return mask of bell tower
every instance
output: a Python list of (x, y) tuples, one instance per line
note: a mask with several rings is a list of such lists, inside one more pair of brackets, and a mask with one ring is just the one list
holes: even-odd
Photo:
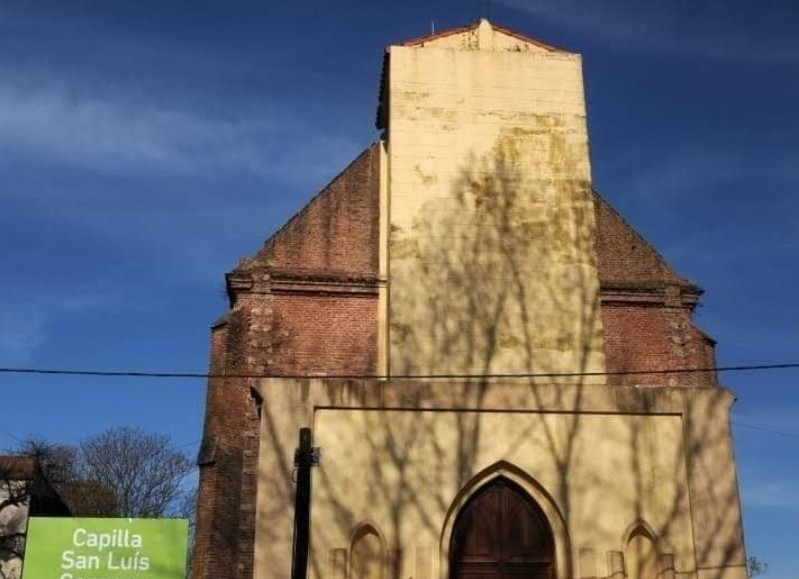
[(481, 20), (475, 25), (403, 43), (388, 49), (381, 109), (386, 138), (387, 182), (387, 267), (389, 287), (385, 308), (388, 370), (393, 375), (475, 375), (521, 373), (600, 372), (605, 370), (598, 296), (599, 287), (594, 243), (595, 229), (580, 56), (544, 44)]

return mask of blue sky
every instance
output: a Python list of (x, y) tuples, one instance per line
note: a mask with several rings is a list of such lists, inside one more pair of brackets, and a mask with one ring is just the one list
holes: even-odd
[[(240, 257), (255, 252), (266, 237), (377, 136), (373, 126), (382, 48), (392, 42), (473, 21), (480, 16), (583, 54), (595, 186), (684, 274), (708, 290), (696, 320), (717, 340), (720, 365), (798, 361), (799, 199), (799, 34), (799, 5), (793, 0), (742, 1), (500, 0), (377, 2), (373, 0), (283, 2), (200, 0), (73, 1), (0, 0), (0, 263), (0, 366), (61, 368), (203, 371), (207, 366), (208, 325), (226, 309), (222, 276)], [(733, 416), (749, 553), (770, 562), (769, 578), (799, 576), (799, 395), (797, 370), (723, 375), (723, 383), (739, 395)], [(32, 433), (69, 443), (112, 425), (134, 425), (166, 433), (193, 453), (200, 436), (204, 390), (203, 380), (140, 380), (27, 376), (0, 374), (4, 415), (0, 428), (0, 448)]]

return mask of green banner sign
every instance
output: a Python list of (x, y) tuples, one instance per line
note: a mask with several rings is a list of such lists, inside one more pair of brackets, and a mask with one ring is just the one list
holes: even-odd
[(184, 579), (186, 558), (188, 522), (184, 519), (61, 518), (36, 517), (29, 519), (22, 579)]

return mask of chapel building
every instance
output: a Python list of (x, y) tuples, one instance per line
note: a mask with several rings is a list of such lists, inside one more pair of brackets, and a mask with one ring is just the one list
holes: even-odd
[(731, 394), (716, 382), (714, 344), (691, 320), (702, 290), (678, 274), (592, 187), (581, 57), (483, 20), (474, 24), (390, 46), (385, 52), (377, 115), (380, 137), (266, 242), (265, 246), (226, 275), (230, 309), (213, 327), (204, 442), (200, 453), (201, 479), (193, 572), (195, 579), (288, 579), (291, 569), (294, 504), (294, 456), (299, 428), (310, 427), (322, 462), (313, 468), (309, 576), (313, 579), (743, 579), (746, 575), (739, 497), (730, 432)]

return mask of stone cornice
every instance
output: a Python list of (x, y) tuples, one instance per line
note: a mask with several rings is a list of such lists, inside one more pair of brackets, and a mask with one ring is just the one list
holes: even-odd
[(686, 307), (692, 310), (696, 307), (703, 292), (701, 288), (691, 284), (680, 285), (671, 283), (660, 282), (652, 283), (628, 282), (600, 282), (600, 300), (603, 305), (612, 306), (634, 305), (658, 307)]
[(227, 291), (232, 300), (234, 295), (245, 293), (264, 293), (275, 294), (298, 293), (365, 295), (377, 295), (379, 287), (385, 284), (385, 280), (368, 273), (328, 271), (316, 271), (297, 269), (291, 270), (270, 268), (255, 272), (232, 271), (226, 275)]
[(735, 399), (732, 393), (722, 387), (611, 386), (558, 383), (551, 379), (545, 383), (532, 383), (531, 379), (474, 380), (468, 381), (454, 379), (424, 380), (337, 379), (320, 377), (303, 379), (279, 378), (268, 378), (258, 381), (256, 388), (267, 402), (274, 400), (276, 396), (283, 398), (294, 408), (304, 407), (307, 413), (322, 408), (346, 408), (355, 409), (507, 412), (551, 412), (589, 414), (646, 414), (679, 415), (698, 402), (719, 412), (726, 413)]

